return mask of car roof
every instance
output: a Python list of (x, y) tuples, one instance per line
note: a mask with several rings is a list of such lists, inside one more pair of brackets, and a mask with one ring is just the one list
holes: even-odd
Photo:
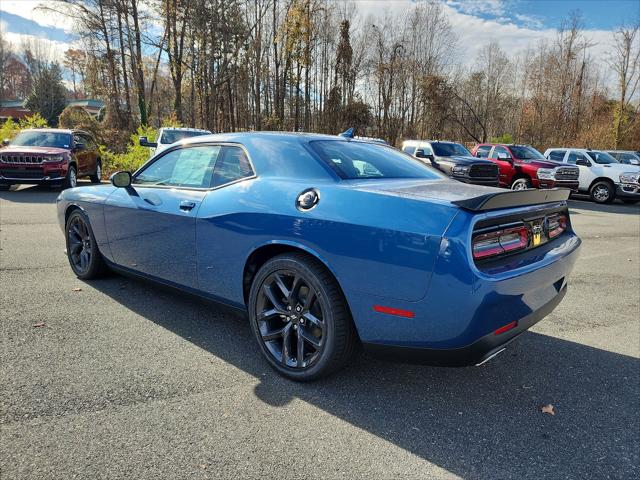
[(38, 131), (56, 133), (64, 133), (71, 134), (75, 132), (77, 132), (88, 133), (83, 131), (75, 129), (69, 129), (49, 128), (28, 128), (21, 131)]
[(204, 129), (191, 128), (185, 127), (162, 127), (161, 130), (166, 131), (166, 130), (175, 131), (184, 131), (203, 132), (207, 132), (212, 133), (208, 130)]
[(304, 132), (256, 131), (258, 132), (242, 132), (216, 133), (187, 138), (178, 143), (184, 144), (205, 143), (214, 141), (231, 142), (237, 142), (264, 139), (279, 141), (305, 140), (309, 141), (316, 140), (327, 140), (351, 142), (364, 143), (375, 143), (380, 145), (379, 142), (356, 138), (352, 139), (336, 135), (320, 134)]

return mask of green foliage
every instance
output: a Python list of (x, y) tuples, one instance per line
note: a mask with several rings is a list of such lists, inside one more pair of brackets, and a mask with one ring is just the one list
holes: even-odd
[(150, 142), (156, 138), (157, 132), (153, 127), (145, 126), (140, 126), (132, 135), (124, 153), (115, 153), (102, 145), (100, 147), (100, 152), (103, 163), (103, 167), (108, 174), (118, 171), (123, 170), (132, 172), (136, 170), (150, 158), (150, 151), (148, 147), (143, 147), (139, 145), (139, 136), (146, 136)]
[(496, 137), (492, 137), (490, 140), (491, 143), (507, 144), (511, 144), (514, 143), (513, 136), (509, 133), (504, 133), (503, 135)]
[[(162, 127), (168, 128), (169, 127), (177, 128), (181, 128), (185, 126), (179, 121), (175, 112), (171, 112), (171, 115), (162, 119)], [(151, 141), (150, 137), (149, 140)]]
[(0, 140), (8, 139), (11, 140), (23, 129), (38, 128), (44, 128), (48, 127), (47, 122), (40, 114), (36, 113), (32, 115), (24, 118), (17, 123), (11, 119), (7, 119), (0, 127)]
[(26, 129), (41, 128), (46, 128), (49, 126), (47, 120), (37, 112), (29, 116), (24, 117), (19, 123), (20, 130)]
[(40, 114), (51, 126), (57, 126), (59, 116), (65, 107), (66, 101), (66, 89), (63, 84), (61, 70), (57, 63), (54, 63), (50, 66), (42, 68), (34, 81), (32, 92), (28, 97), (25, 106), (32, 111)]
[(10, 140), (15, 137), (20, 130), (18, 125), (12, 119), (8, 119), (0, 127), (0, 141), (7, 139)]

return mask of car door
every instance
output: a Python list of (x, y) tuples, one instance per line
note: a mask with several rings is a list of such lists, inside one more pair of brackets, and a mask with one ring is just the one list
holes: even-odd
[(579, 170), (579, 190), (583, 191), (587, 191), (595, 177), (591, 167), (593, 163), (583, 153), (575, 151), (569, 151), (567, 156), (565, 158), (565, 163), (576, 165)]
[(511, 185), (515, 171), (511, 154), (505, 147), (497, 146), (492, 149), (489, 155), (488, 159), (497, 164), (499, 168), (499, 182), (500, 186), (507, 187)]
[(96, 171), (96, 165), (98, 157), (98, 148), (96, 143), (92, 136), (88, 134), (82, 133), (81, 136), (85, 144), (86, 158), (87, 165), (86, 166), (87, 170), (86, 174), (94, 174)]
[(89, 170), (91, 151), (88, 149), (87, 140), (80, 132), (73, 132), (73, 148), (72, 153), (77, 165), (77, 176), (79, 177), (91, 173)]
[(133, 175), (131, 188), (118, 188), (106, 199), (104, 215), (110, 250), (114, 260), (117, 264), (140, 273), (186, 287), (197, 288), (195, 236), (195, 219), (199, 208), (211, 184), (215, 163), (222, 147), (215, 145), (196, 145), (171, 148)]
[(245, 149), (239, 145), (224, 145), (219, 156), (212, 181), (212, 188), (204, 199), (196, 219), (196, 249), (198, 253), (198, 276), (201, 290), (220, 299), (241, 305), (243, 301), (241, 288), (243, 271), (247, 255), (252, 249), (257, 239), (250, 234), (259, 235), (264, 234), (265, 225), (260, 222), (247, 229), (247, 207), (257, 200), (252, 195), (251, 186), (256, 174)]

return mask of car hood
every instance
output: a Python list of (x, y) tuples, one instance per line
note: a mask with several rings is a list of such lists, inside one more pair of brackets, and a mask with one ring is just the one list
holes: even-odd
[(636, 165), (625, 164), (621, 164), (594, 164), (593, 166), (600, 168), (609, 169), (612, 171), (621, 173), (626, 172), (636, 172), (640, 171), (640, 166)]
[(560, 166), (575, 166), (568, 164), (554, 161), (550, 160), (539, 160), (519, 160), (518, 161), (531, 166), (538, 168), (547, 168), (551, 169), (556, 168)]
[(436, 156), (435, 159), (441, 160), (450, 161), (459, 165), (485, 164), (493, 165), (493, 162), (486, 160), (470, 156)]
[(59, 154), (67, 153), (70, 151), (68, 149), (53, 147), (26, 146), (25, 146), (9, 146), (0, 150), (0, 154), (11, 153), (29, 153), (54, 155)]

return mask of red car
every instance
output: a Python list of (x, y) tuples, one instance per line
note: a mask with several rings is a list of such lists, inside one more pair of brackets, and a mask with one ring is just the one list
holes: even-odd
[(64, 188), (71, 188), (76, 186), (78, 177), (88, 176), (93, 183), (99, 183), (101, 176), (101, 161), (95, 140), (89, 133), (78, 130), (54, 129), (29, 129), (21, 131), (11, 142), (3, 141), (4, 148), (0, 149), (0, 190), (8, 190), (13, 184), (41, 184), (60, 185)]
[(535, 188), (546, 189), (560, 187), (572, 190), (577, 190), (578, 186), (579, 169), (577, 167), (548, 160), (538, 151), (534, 147), (526, 145), (500, 144), (483, 143), (476, 146), (472, 151), (473, 155), (479, 158), (485, 158), (496, 163), (499, 167), (499, 186), (516, 190), (523, 190), (529, 188)]

